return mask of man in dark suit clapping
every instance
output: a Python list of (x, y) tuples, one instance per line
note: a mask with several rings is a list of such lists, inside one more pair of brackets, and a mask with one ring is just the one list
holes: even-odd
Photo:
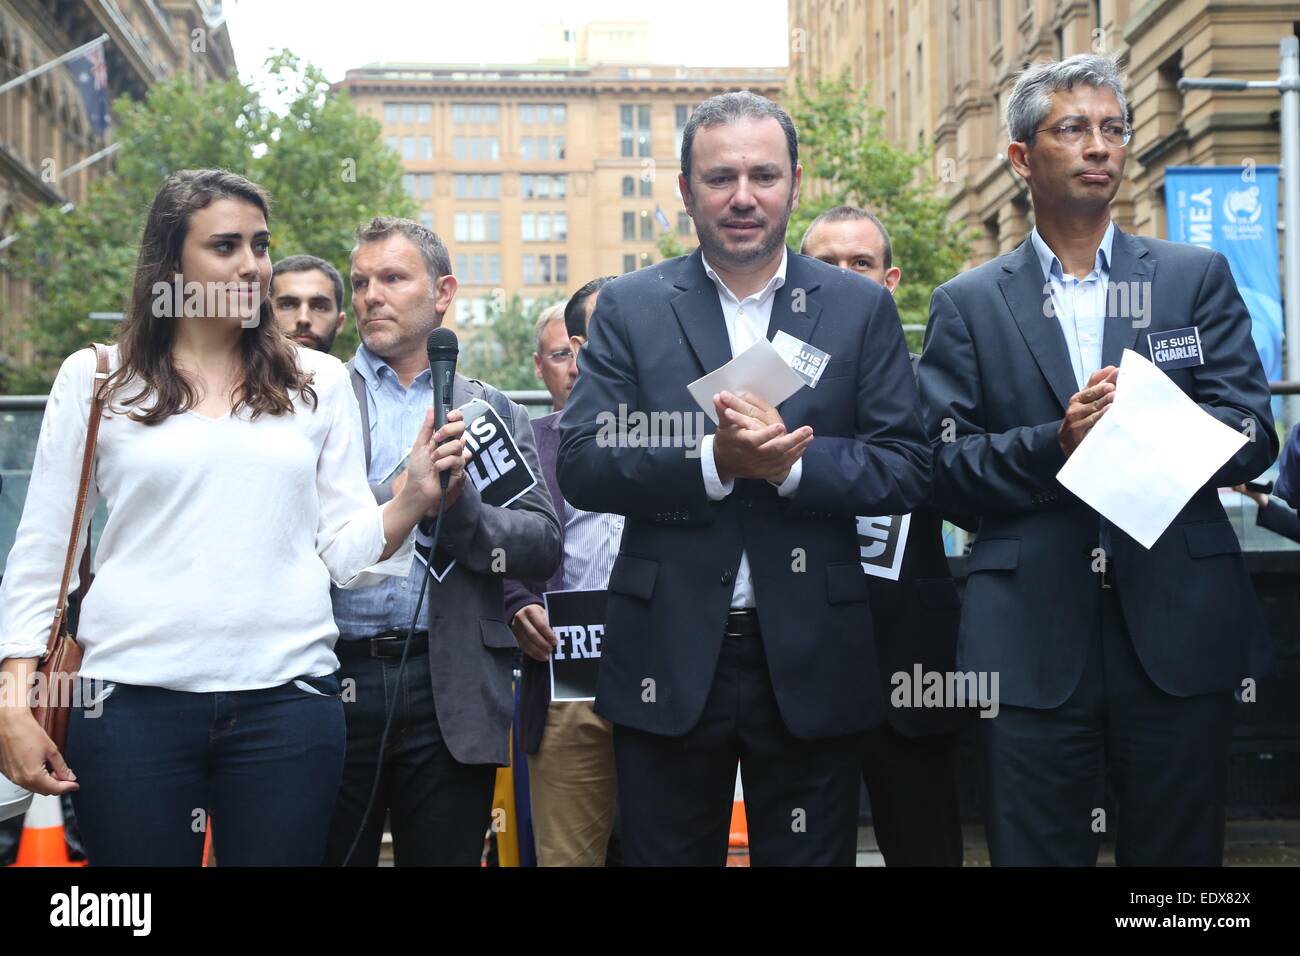
[[(915, 386), (896, 309), (889, 294), (870, 280), (786, 251), (783, 238), (801, 178), (796, 133), (787, 113), (760, 96), (740, 91), (711, 98), (696, 108), (683, 132), (680, 190), (701, 242), (697, 252), (618, 278), (603, 289), (561, 428), (558, 475), (562, 493), (577, 508), (628, 516), (609, 584), (606, 639), (598, 678), (596, 711), (613, 723), (625, 856), (632, 865), (723, 864), (737, 760), (742, 769), (753, 864), (850, 865), (854, 862), (861, 732), (884, 718), (865, 576), (858, 562), (855, 515), (908, 512), (925, 499), (930, 453), (919, 421)], [(780, 331), (830, 356), (819, 380), (774, 407), (756, 396), (719, 393), (712, 398), (720, 424), (641, 442), (635, 432), (605, 427), (618, 416), (649, 415), (652, 422), (694, 423), (697, 409), (686, 385)]]

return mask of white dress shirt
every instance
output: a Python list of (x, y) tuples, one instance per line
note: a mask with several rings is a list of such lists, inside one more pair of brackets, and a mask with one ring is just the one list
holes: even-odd
[[(717, 288), (733, 358), (767, 336), (775, 293), (785, 282), (788, 253), (783, 246), (781, 261), (774, 275), (761, 290), (740, 301), (702, 255), (704, 269)], [(712, 500), (722, 500), (734, 490), (734, 479), (723, 483), (719, 476), (713, 454), (713, 435), (707, 435), (701, 442), (701, 463), (707, 496)], [(733, 590), (731, 606), (737, 608), (752, 608), (756, 606), (748, 557), (743, 551)], [(802, 472), (802, 458), (793, 465), (785, 481), (775, 487), (782, 497), (791, 497), (797, 492)]]
[(1035, 226), (1031, 233), (1031, 241), (1050, 291), (1054, 311), (1061, 328), (1078, 387), (1081, 391), (1090, 376), (1101, 368), (1101, 364), (1110, 262), (1115, 228), (1113, 221), (1104, 234), (1096, 254), (1093, 270), (1083, 279), (1064, 274), (1060, 260), (1045, 243)]
[[(85, 653), (81, 673), (87, 677), (194, 692), (246, 690), (280, 685), (296, 677), (326, 675), (338, 669), (329, 586), (359, 587), (410, 562), (409, 543), (382, 565), (375, 565), (385, 546), (382, 512), (367, 485), (358, 406), (345, 368), (336, 358), (307, 349), (297, 349), (300, 365), (314, 376), (315, 408), (296, 395), (294, 413), (251, 418), (246, 409), (214, 419), (190, 410), (148, 427), (115, 411), (102, 421), (86, 514), (104, 497), (108, 514), (94, 559), (95, 580), (85, 599), (76, 636)], [(52, 388), (41, 427), (26, 503), (0, 589), (0, 658), (40, 656), (45, 651), (73, 517), (95, 367), (92, 351), (83, 349), (65, 361)], [(110, 369), (119, 366), (116, 347), (111, 349)]]

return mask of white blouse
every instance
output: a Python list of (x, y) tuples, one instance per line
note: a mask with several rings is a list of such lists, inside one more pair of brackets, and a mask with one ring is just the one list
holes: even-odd
[[(101, 424), (87, 516), (102, 495), (108, 514), (94, 559), (95, 578), (84, 603), (76, 636), (84, 651), (83, 676), (195, 692), (257, 689), (337, 670), (330, 586), (355, 587), (377, 583), (378, 575), (406, 573), (412, 557), (409, 542), (386, 562), (375, 565), (386, 545), (381, 512), (366, 481), (359, 410), (344, 364), (324, 353), (298, 348), (299, 365), (314, 376), (315, 409), (295, 395), (295, 413), (250, 419), (247, 410), (213, 420), (192, 410), (147, 427), (112, 409)], [(73, 517), (96, 359), (87, 348), (66, 359), (54, 383), (42, 422), (26, 503), (0, 589), (0, 657), (38, 657), (45, 651)], [(120, 363), (114, 346), (109, 368)]]

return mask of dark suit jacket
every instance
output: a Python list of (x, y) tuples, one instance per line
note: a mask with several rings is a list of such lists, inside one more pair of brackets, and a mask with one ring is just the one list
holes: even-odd
[[(980, 517), (979, 533), (969, 558), (958, 654), (961, 670), (998, 671), (1003, 704), (1050, 709), (1066, 700), (1079, 681), (1098, 618), (1100, 580), (1091, 568), (1100, 530), (1100, 516), (1063, 488), (1055, 477), (1065, 460), (1056, 435), (1070, 398), (1077, 389), (1060, 326), (1045, 300), (1050, 293), (1029, 239), (1017, 249), (952, 279), (934, 292), (918, 380), (935, 458), (933, 502), (943, 511)], [(1115, 231), (1109, 283), (1150, 283), (1145, 326), (1119, 313), (1124, 300), (1116, 295), (1104, 322), (1102, 365), (1118, 365), (1125, 347), (1151, 358), (1147, 333), (1189, 326), (1198, 327), (1206, 363), (1166, 373), (1201, 408), (1236, 430), (1253, 416), (1256, 438), (1242, 447), (1196, 494), (1149, 551), (1111, 525), (1111, 570), (1137, 655), (1150, 678), (1169, 695), (1186, 696), (1233, 688), (1248, 673), (1247, 646), (1265, 641), (1261, 615), (1232, 529), (1215, 489), (1257, 477), (1278, 453), (1267, 383), (1250, 334), (1250, 320), (1223, 255), (1196, 247), (1128, 235)]]
[[(505, 581), (505, 619), (508, 624), (521, 608), (529, 604), (543, 604), (542, 593), (563, 589), (563, 569), (564, 526), (563, 503), (556, 474), (556, 460), (559, 441), (558, 421), (561, 413), (557, 412), (532, 420), (540, 467), (559, 518), (561, 561), (550, 579), (545, 581), (523, 581), (512, 579)], [(539, 749), (545, 725), (550, 696), (549, 666), (524, 654), (522, 658), (521, 696), (518, 718), (522, 749), (527, 754), (535, 754)]]
[[(919, 665), (923, 674), (928, 672), (949, 673), (955, 669), (957, 638), (961, 604), (944, 549), (942, 535), (943, 518), (931, 507), (925, 504), (912, 511), (898, 581), (868, 575), (872, 616), (886, 700), (894, 692), (893, 675), (903, 673), (914, 679), (914, 668)], [(887, 723), (895, 730), (908, 737), (953, 733), (959, 728), (963, 710), (944, 707), (894, 707), (887, 707)], [(914, 367), (918, 356), (911, 356)]]
[[(804, 739), (858, 733), (885, 717), (865, 579), (858, 560), (855, 515), (905, 513), (926, 499), (930, 453), (919, 421), (915, 386), (897, 312), (887, 291), (864, 277), (791, 253), (784, 286), (775, 293), (768, 337), (780, 329), (829, 353), (832, 358), (816, 389), (802, 388), (779, 408), (788, 429), (810, 424), (816, 437), (804, 454), (798, 493), (786, 500), (766, 481), (737, 479), (733, 492), (721, 501), (708, 500), (699, 458), (682, 447), (633, 447), (598, 433), (617, 412), (682, 412), (693, 422), (699, 410), (685, 386), (733, 357), (717, 294), (697, 251), (616, 279), (601, 291), (592, 337), (579, 354), (580, 372), (562, 419), (557, 473), (564, 496), (578, 508), (628, 516), (609, 584), (606, 635), (598, 680), (596, 711), (615, 723), (670, 736), (682, 736), (697, 723), (713, 680), (742, 549), (748, 553), (767, 663), (778, 707), (790, 732)], [(701, 412), (701, 429), (715, 430)]]

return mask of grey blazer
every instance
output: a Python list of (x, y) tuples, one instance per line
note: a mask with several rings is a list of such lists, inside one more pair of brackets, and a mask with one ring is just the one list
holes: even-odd
[[(453, 757), (464, 764), (509, 764), (509, 731), (513, 710), (512, 678), (517, 644), (504, 615), (503, 582), (508, 577), (546, 580), (561, 560), (560, 526), (539, 464), (533, 432), (526, 410), (489, 386), (457, 374), (453, 388), (453, 404), (458, 406), (479, 397), (499, 410), (508, 404), (513, 418), (505, 424), (539, 483), (505, 509), (484, 504), (472, 482), (467, 482), (459, 499), (444, 515), (438, 544), (456, 559), (456, 565), (441, 583), (430, 577), (425, 599), (429, 637), (428, 661), (439, 729)], [(369, 414), (367, 401), (359, 401), (368, 458)], [(377, 500), (383, 503), (393, 496), (389, 485), (371, 485)], [(355, 388), (361, 377), (349, 363)]]

